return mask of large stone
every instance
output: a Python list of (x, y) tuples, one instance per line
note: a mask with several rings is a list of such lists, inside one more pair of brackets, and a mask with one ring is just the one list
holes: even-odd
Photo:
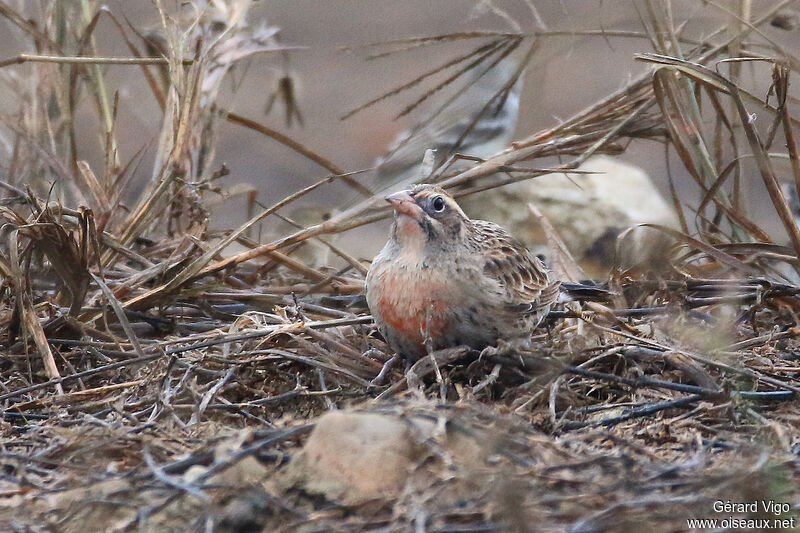
[[(595, 174), (551, 174), (482, 193), (460, 201), (466, 212), (472, 217), (494, 221), (509, 229), (515, 236), (531, 246), (540, 245), (546, 242), (540, 226), (527, 206), (530, 201), (549, 219), (573, 256), (591, 273), (606, 272), (613, 262), (617, 236), (627, 228), (643, 223), (652, 223), (678, 228), (678, 221), (673, 209), (660, 194), (646, 173), (637, 167), (609, 156), (595, 156), (580, 168)], [(647, 257), (648, 245), (658, 243), (659, 239), (653, 238), (654, 230), (641, 229), (636, 231), (627, 247), (635, 249), (633, 256), (625, 258), (626, 263)]]
[(430, 454), (430, 444), (435, 441), (437, 451), (456, 463), (466, 465), (477, 465), (485, 460), (491, 439), (479, 441), (470, 435), (445, 430), (430, 419), (419, 417), (404, 417), (375, 413), (344, 411), (331, 411), (320, 418), (302, 450), (295, 456), (282, 474), (278, 483), (281, 488), (300, 488), (309, 493), (321, 494), (330, 500), (349, 505), (371, 500), (396, 498), (409, 482), (421, 487), (432, 482), (431, 471), (417, 468)]

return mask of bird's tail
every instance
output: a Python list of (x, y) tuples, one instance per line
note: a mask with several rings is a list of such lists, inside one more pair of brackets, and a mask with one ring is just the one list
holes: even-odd
[(596, 282), (589, 280), (579, 282), (562, 282), (561, 287), (562, 291), (560, 301), (590, 301), (609, 302), (614, 295), (614, 293)]

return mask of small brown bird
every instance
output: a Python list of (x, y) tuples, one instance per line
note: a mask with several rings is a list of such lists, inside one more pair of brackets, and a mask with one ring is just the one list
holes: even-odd
[(394, 207), (394, 219), (389, 240), (374, 260), (366, 278), (367, 302), (380, 332), (392, 348), (406, 358), (414, 360), (426, 354), (429, 346), (433, 350), (464, 344), (478, 349), (497, 344), (498, 340), (524, 340), (546, 315), (559, 294), (559, 282), (551, 280), (542, 262), (503, 228), (491, 222), (469, 219), (451, 196), (442, 189), (431, 185), (418, 185), (412, 189), (392, 194), (385, 199)]

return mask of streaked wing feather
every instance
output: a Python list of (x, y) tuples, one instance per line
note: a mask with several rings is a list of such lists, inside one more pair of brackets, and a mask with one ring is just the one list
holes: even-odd
[(473, 220), (473, 225), (484, 261), (484, 273), (498, 281), (505, 291), (505, 307), (511, 311), (532, 313), (554, 302), (559, 292), (559, 283), (550, 281), (547, 270), (541, 261), (530, 252), (521, 242), (514, 238), (503, 228), (491, 222)]

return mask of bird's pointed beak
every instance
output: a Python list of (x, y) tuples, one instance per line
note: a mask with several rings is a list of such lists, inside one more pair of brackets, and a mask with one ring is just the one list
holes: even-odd
[(417, 221), (423, 220), (425, 214), (421, 207), (414, 200), (410, 193), (411, 191), (406, 190), (404, 191), (397, 192), (385, 197), (385, 200), (391, 204), (395, 212), (395, 216), (404, 215), (409, 217)]

